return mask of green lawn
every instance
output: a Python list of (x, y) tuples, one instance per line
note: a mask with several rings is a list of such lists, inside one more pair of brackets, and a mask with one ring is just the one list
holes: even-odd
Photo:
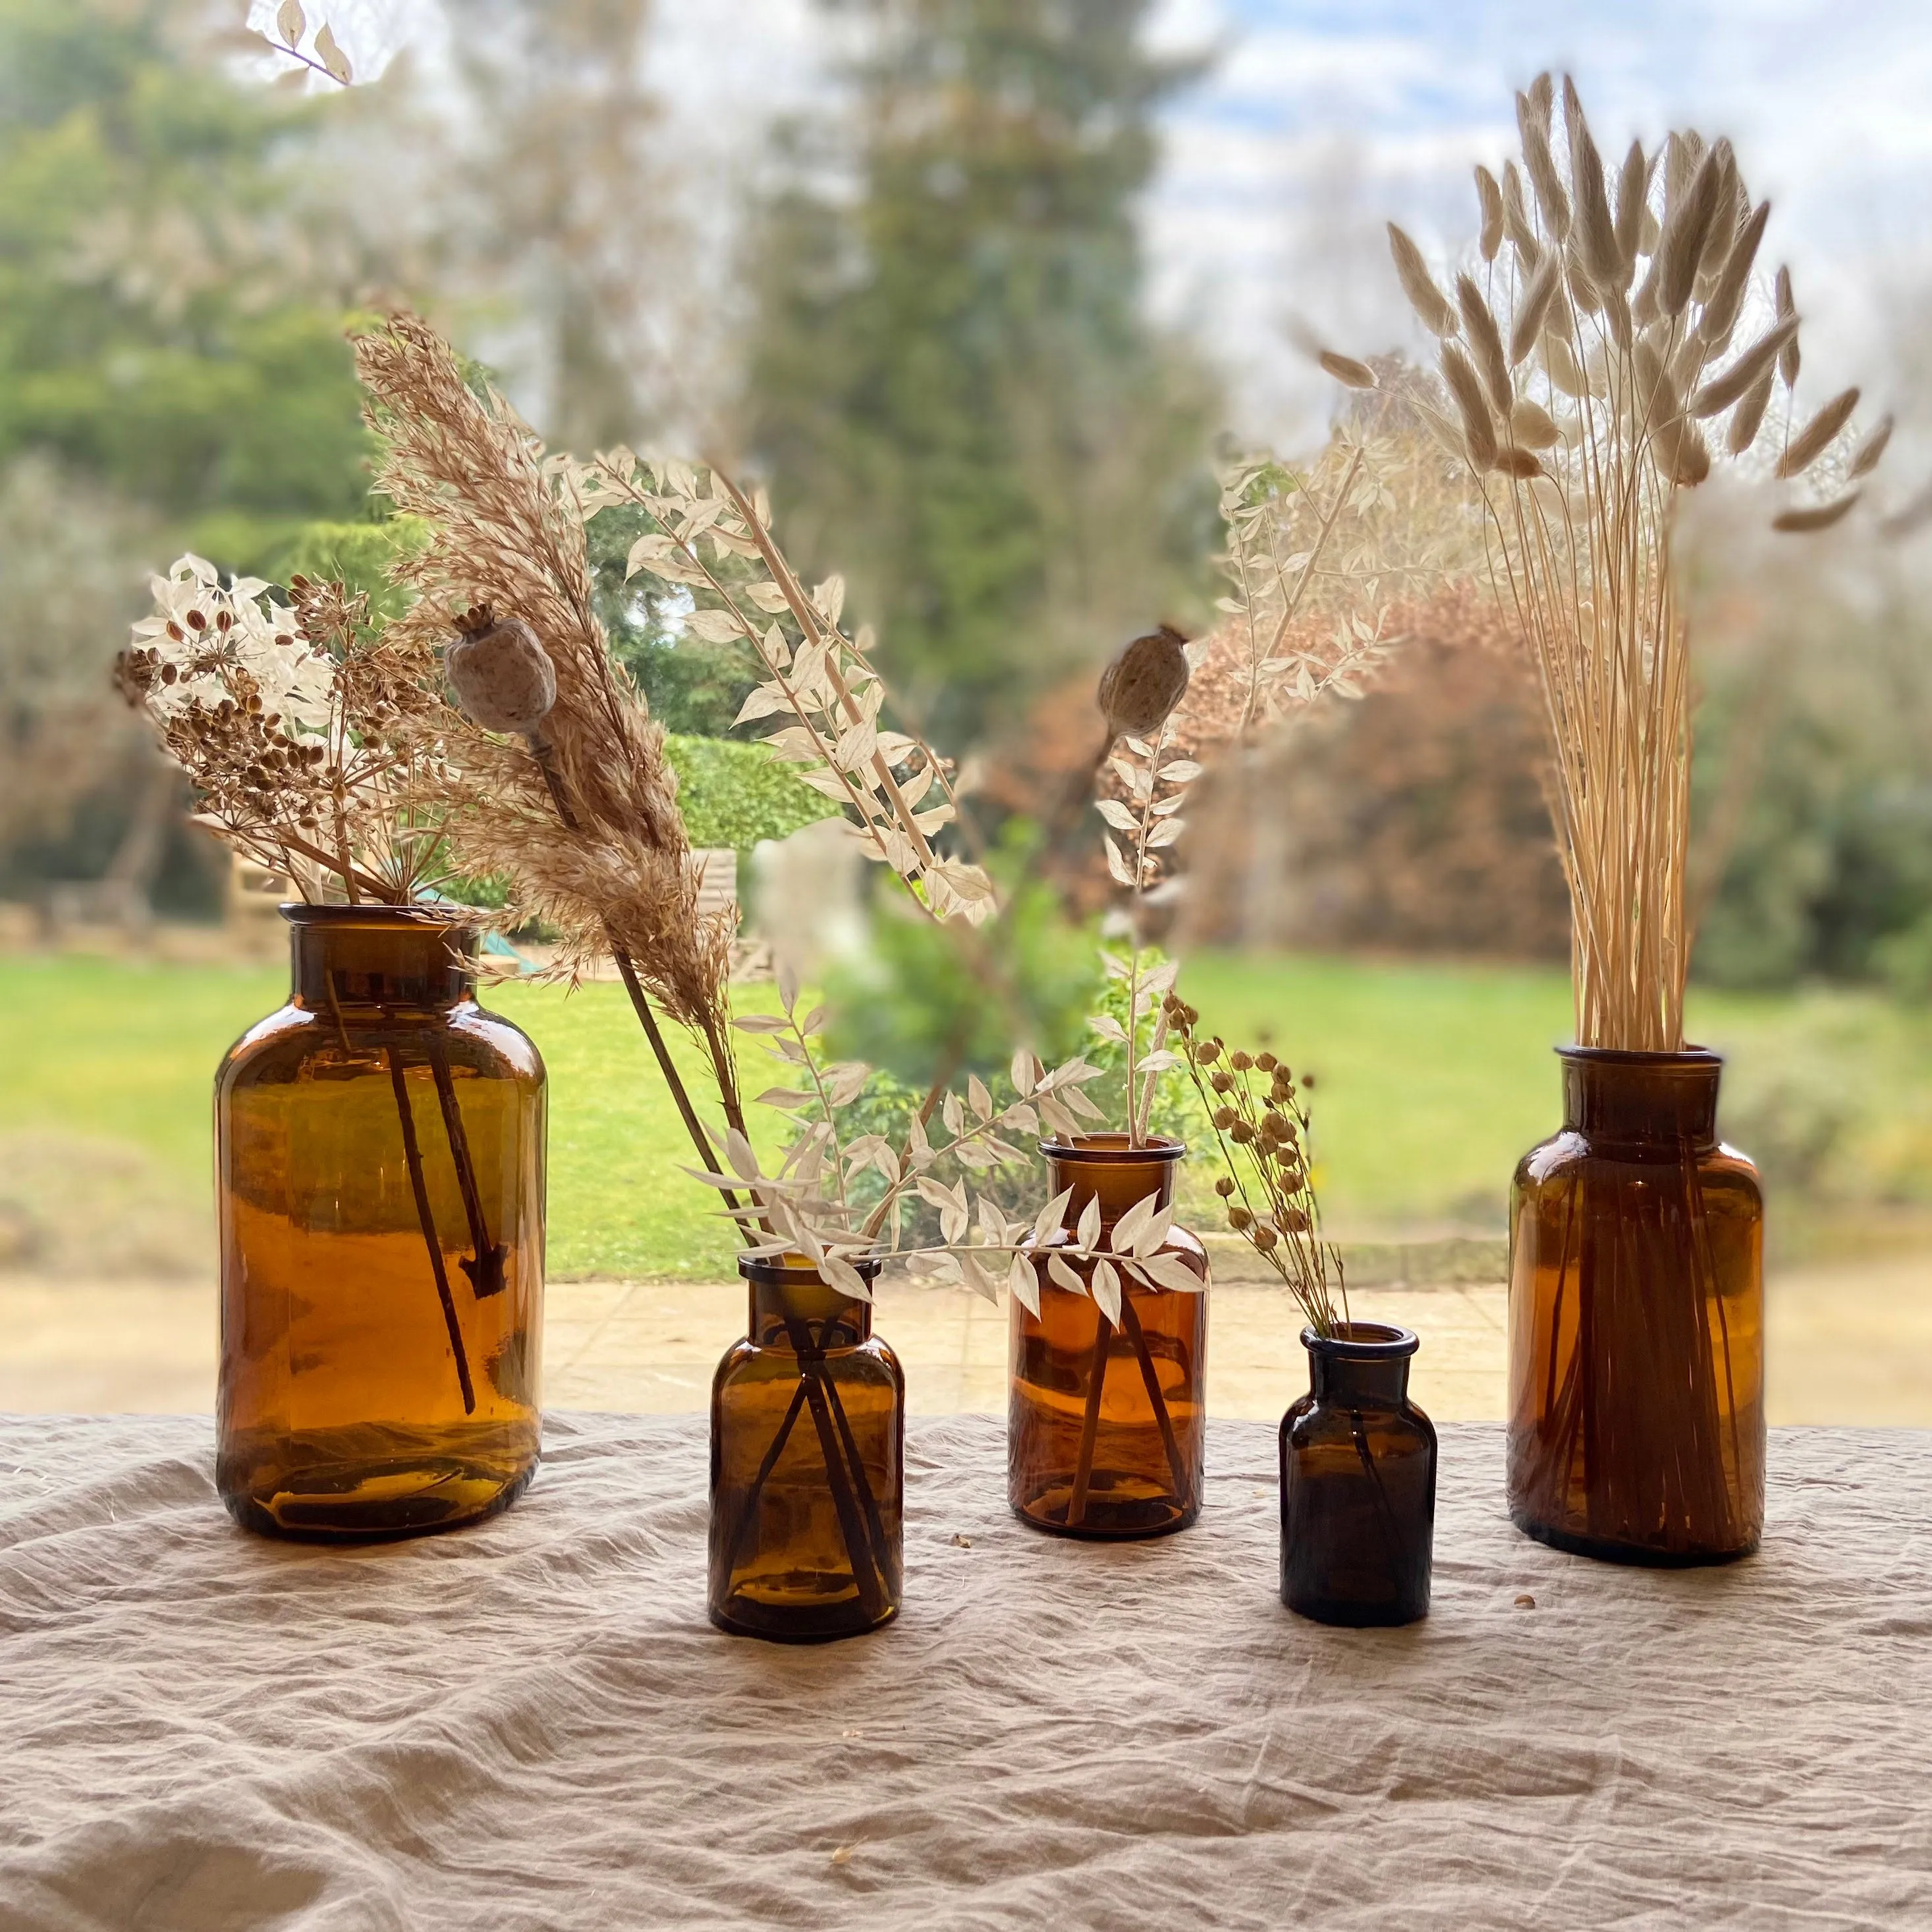
[[(1552, 1046), (1569, 1032), (1569, 990), (1561, 972), (1520, 968), (1208, 954), (1190, 962), (1182, 982), (1210, 1028), (1316, 1070), (1319, 1176), (1334, 1226), (1354, 1237), (1454, 1225), (1500, 1231), (1502, 1198), (1516, 1157), (1556, 1124), (1559, 1092)], [(188, 1191), (207, 1189), (211, 1072), (232, 1037), (284, 997), (284, 974), (68, 958), (0, 958), (0, 1138), (56, 1134), (128, 1144)], [(1932, 1194), (1932, 1017), (1863, 994), (1816, 992), (1775, 998), (1699, 994), (1692, 1004), (1693, 1035), (1728, 1052), (1726, 1128), (1790, 1190), (1850, 1198), (1922, 1200)], [(729, 1245), (707, 1192), (676, 1171), (689, 1152), (620, 987), (599, 983), (578, 991), (512, 986), (491, 991), (487, 1002), (525, 1028), (543, 1050), (551, 1080), (550, 1253), (555, 1274), (716, 1276), (728, 1268)], [(740, 1010), (770, 1010), (770, 989), (744, 989)]]

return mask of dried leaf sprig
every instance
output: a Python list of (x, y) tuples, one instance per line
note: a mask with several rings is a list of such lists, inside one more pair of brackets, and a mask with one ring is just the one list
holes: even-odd
[(957, 820), (958, 806), (950, 765), (917, 735), (884, 723), (887, 689), (869, 660), (865, 632), (850, 635), (840, 626), (845, 586), (836, 574), (808, 592), (773, 539), (761, 494), (748, 494), (716, 466), (642, 459), (622, 448), (567, 472), (585, 516), (616, 503), (643, 508), (650, 521), (627, 557), (627, 575), (645, 572), (691, 592), (694, 607), (686, 621), (693, 635), (710, 643), (744, 642), (758, 652), (766, 678), (745, 702), (738, 722), (778, 716), (792, 721), (765, 740), (778, 757), (800, 766), (802, 780), (844, 808), (868, 856), (891, 867), (920, 905), (940, 921), (958, 915), (976, 925), (997, 910), (994, 886), (983, 868), (934, 844), (941, 829)]
[(1220, 502), (1228, 547), (1219, 560), (1230, 587), (1217, 604), (1234, 635), (1242, 674), (1237, 742), (1330, 692), (1345, 699), (1358, 696), (1399, 640), (1386, 634), (1386, 612), (1410, 590), (1480, 565), (1457, 476), (1407, 410), (1414, 374), (1389, 358), (1378, 372), (1351, 364), (1384, 388), (1341, 425), (1312, 464), (1294, 465), (1264, 452), (1241, 455), (1222, 472)]
[(1172, 995), (1166, 1004), (1168, 1022), (1210, 1119), (1224, 1171), (1215, 1184), (1231, 1226), (1280, 1276), (1318, 1335), (1333, 1336), (1348, 1327), (1346, 1274), (1339, 1249), (1323, 1238), (1313, 1178), (1308, 1075), (1298, 1084), (1289, 1067), (1270, 1052), (1230, 1051), (1220, 1036), (1200, 1036), (1198, 1010)]
[(224, 585), (214, 566), (190, 554), (152, 581), (155, 611), (134, 626), (132, 643), (116, 662), (116, 682), (129, 701), (145, 714), (193, 786), (199, 819), (233, 848), (314, 901), (333, 887), (350, 901), (408, 904), (439, 872), (441, 818), (435, 804), (448, 775), (440, 741), (427, 728), (437, 708), (424, 697), (418, 664), (396, 640), (371, 632), (365, 599), (297, 578), (283, 604), (266, 580), (244, 578)]
[[(1082, 1089), (1100, 1071), (1078, 1057), (1049, 1070), (1024, 1051), (1016, 1054), (1010, 1072), (1016, 1098), (1000, 1105), (976, 1075), (910, 1120), (903, 1141), (848, 1129), (847, 1113), (862, 1093), (872, 1070), (861, 1061), (829, 1062), (823, 1053), (824, 1007), (800, 1013), (796, 981), (785, 970), (779, 977), (780, 1015), (743, 1016), (734, 1023), (741, 1032), (765, 1037), (786, 1081), (756, 1096), (788, 1117), (794, 1134), (776, 1172), (765, 1173), (748, 1140), (734, 1132), (724, 1136), (718, 1168), (691, 1172), (718, 1190), (743, 1190), (751, 1204), (732, 1210), (756, 1253), (804, 1252), (828, 1282), (862, 1299), (868, 1293), (852, 1263), (863, 1258), (889, 1257), (934, 1285), (962, 1285), (995, 1300), (1000, 1279), (1018, 1280), (1018, 1252), (1034, 1224), (1010, 1220), (988, 1193), (973, 1189), (969, 1177), (1030, 1158), (1010, 1136), (1078, 1132), (1081, 1121), (1101, 1117)], [(941, 1242), (902, 1250), (902, 1214), (914, 1198), (938, 1210)], [(869, 1169), (884, 1182), (880, 1197), (862, 1208), (854, 1184)]]
[(1800, 321), (1783, 270), (1768, 301), (1754, 279), (1769, 207), (1752, 202), (1730, 142), (1683, 130), (1654, 152), (1635, 143), (1615, 172), (1606, 168), (1573, 85), (1565, 80), (1561, 139), (1546, 74), (1516, 100), (1523, 166), (1508, 164), (1492, 195), (1480, 179), (1482, 267), (1457, 277), (1450, 299), (1409, 237), (1390, 227), (1397, 274), (1423, 322), (1438, 338), (1442, 387), (1425, 410), (1438, 434), (1462, 456), (1484, 518), (1491, 577), (1538, 665), (1555, 762), (1552, 808), (1571, 898), (1577, 1040), (1583, 1045), (1670, 1052), (1680, 1048), (1689, 943), (1684, 896), (1688, 838), (1689, 659), (1672, 554), (1678, 500), (1726, 461), (1804, 482), (1810, 494), (1774, 514), (1774, 528), (1815, 532), (1848, 514), (1885, 444), (1886, 424), (1854, 448), (1849, 439), (1858, 392), (1845, 389), (1801, 423), (1793, 410)]

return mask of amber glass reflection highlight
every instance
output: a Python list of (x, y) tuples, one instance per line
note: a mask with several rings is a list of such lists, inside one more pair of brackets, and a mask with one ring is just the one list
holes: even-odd
[[(803, 1256), (740, 1261), (749, 1286), (749, 1334), (728, 1352), (713, 1378), (709, 1610), (712, 1622), (734, 1634), (796, 1642), (859, 1635), (889, 1622), (898, 1611), (902, 1586), (904, 1378), (896, 1356), (872, 1334), (871, 1305), (826, 1285)], [(858, 1265), (868, 1282), (878, 1273), (875, 1262)]]
[(537, 1462), (543, 1256), (544, 1075), (535, 1047), (517, 1028), (477, 1006), (465, 935), (443, 917), (416, 908), (290, 906), (295, 979), (290, 1003), (250, 1030), (227, 1054), (215, 1082), (222, 1294), (218, 1480), (226, 1506), (244, 1526), (266, 1533), (320, 1538), (382, 1538), (451, 1527), (502, 1507), (526, 1484)]
[(1526, 1156), (1515, 1175), (1512, 1220), (1509, 1495), (1513, 1518), (1526, 1532), (1558, 1546), (1600, 1557), (1670, 1564), (1725, 1560), (1754, 1550), (1762, 1532), (1764, 1489), (1762, 1204), (1756, 1171), (1746, 1157), (1716, 1141), (1720, 1059), (1700, 1049), (1675, 1054), (1564, 1048), (1564, 1130)]
[(1305, 1328), (1301, 1339), (1310, 1358), (1310, 1391), (1288, 1410), (1280, 1429), (1281, 1597), (1289, 1608), (1318, 1622), (1354, 1627), (1402, 1624), (1424, 1617), (1429, 1611), (1437, 1460), (1437, 1436), (1427, 1417), (1408, 1399), (1408, 1365), (1419, 1344), (1411, 1330), (1359, 1322), (1328, 1337)]
[[(1049, 1532), (1098, 1538), (1144, 1538), (1186, 1527), (1198, 1515), (1204, 1454), (1207, 1295), (1127, 1286), (1118, 1329), (1090, 1296), (1053, 1284), (1042, 1253), (1036, 1255), (1040, 1315), (1011, 1298), (1009, 1432), (1010, 1504), (1022, 1520)], [(1046, 1245), (1064, 1245), (1090, 1200), (1100, 1202), (1102, 1229), (1109, 1232), (1127, 1210), (1151, 1193), (1170, 1204), (1174, 1174), (1186, 1150), (1172, 1141), (1133, 1149), (1124, 1134), (1102, 1134), (1045, 1144), (1052, 1194), (1072, 1188), (1062, 1224)], [(1209, 1271), (1205, 1250), (1192, 1232), (1174, 1226), (1162, 1251), (1179, 1258), (1205, 1284)], [(1070, 1262), (1082, 1280), (1090, 1280), (1092, 1263)]]

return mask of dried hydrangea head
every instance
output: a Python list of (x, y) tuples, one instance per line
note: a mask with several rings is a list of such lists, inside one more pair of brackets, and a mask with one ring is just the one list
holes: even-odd
[(457, 620), (459, 636), (444, 652), (445, 675), (452, 694), (466, 715), (487, 730), (533, 736), (556, 703), (555, 668), (531, 627), (519, 618), (498, 618), (488, 605), (471, 609)]

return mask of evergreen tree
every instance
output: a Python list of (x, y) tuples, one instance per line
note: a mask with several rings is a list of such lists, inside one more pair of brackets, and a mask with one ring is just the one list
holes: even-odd
[(1215, 524), (1206, 443), (1215, 398), (1201, 368), (1146, 321), (1135, 206), (1157, 158), (1153, 113), (1190, 70), (1151, 56), (1142, 42), (1150, 0), (856, 0), (869, 50), (853, 72), (854, 104), (812, 138), (794, 130), (788, 188), (770, 200), (755, 230), (747, 430), (794, 548), (851, 579), (854, 608), (880, 629), (883, 658), (912, 706), (955, 745), (998, 729), (1048, 683), (1162, 617), (1198, 610)]
[(172, 532), (227, 566), (257, 566), (308, 518), (357, 515), (367, 488), (365, 437), (340, 316), (292, 286), (280, 150), (329, 104), (304, 102), (226, 79), (199, 56), (182, 7), (158, 0), (0, 0), (0, 464), (38, 451), (162, 517)]

